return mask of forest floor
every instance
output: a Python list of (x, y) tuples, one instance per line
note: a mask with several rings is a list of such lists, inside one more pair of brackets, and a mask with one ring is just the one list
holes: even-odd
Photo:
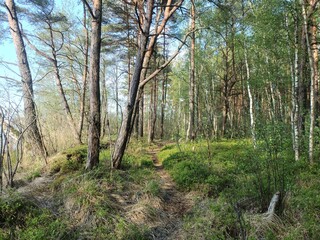
[[(136, 226), (147, 226), (148, 230), (147, 239), (157, 239), (161, 240), (168, 239), (183, 239), (181, 234), (183, 226), (183, 219), (186, 215), (193, 207), (195, 194), (191, 192), (184, 192), (179, 190), (170, 175), (163, 167), (157, 156), (162, 147), (157, 145), (147, 149), (147, 154), (152, 161), (153, 165), (154, 176), (157, 180), (158, 192), (155, 196), (144, 194), (139, 198), (139, 191), (132, 189), (126, 190), (120, 193), (111, 191), (110, 196), (116, 205), (115, 208), (120, 210), (119, 214)], [(59, 174), (49, 174), (47, 171), (30, 181), (22, 180), (18, 180), (17, 192), (20, 196), (32, 202), (42, 209), (46, 209), (58, 217), (62, 212), (66, 212), (66, 202), (56, 201), (61, 197), (61, 193), (50, 186), (59, 178)], [(71, 212), (69, 212), (71, 218), (76, 217)], [(150, 209), (155, 213), (150, 215)], [(133, 198), (128, 196), (138, 196)]]
[(128, 148), (123, 160), (123, 168), (118, 170), (110, 170), (110, 149), (102, 149), (99, 166), (90, 171), (85, 171), (86, 146), (78, 146), (68, 149), (53, 156), (45, 168), (38, 168), (32, 165), (32, 169), (21, 168), (21, 175), (17, 178), (15, 190), (6, 190), (0, 198), (0, 239), (62, 239), (74, 240), (89, 239), (108, 239), (113, 240), (124, 239), (158, 240), (207, 239), (238, 239), (242, 238), (259, 239), (320, 239), (319, 219), (317, 213), (320, 203), (315, 196), (319, 195), (319, 170), (318, 165), (310, 167), (302, 164), (295, 165), (290, 156), (284, 159), (274, 159), (274, 164), (281, 160), (283, 165), (282, 171), (287, 171), (289, 175), (276, 176), (293, 189), (286, 192), (282, 201), (283, 210), (275, 208), (277, 217), (267, 222), (265, 213), (275, 192), (280, 191), (277, 185), (264, 195), (259, 194), (260, 185), (256, 185), (257, 180), (267, 182), (271, 174), (263, 168), (255, 168), (258, 162), (264, 166), (270, 159), (250, 151), (250, 146), (236, 141), (222, 141), (212, 143), (209, 148), (204, 142), (194, 143), (185, 143), (180, 146), (168, 143), (164, 146), (159, 143), (152, 145), (142, 142), (135, 142)]
[(163, 214), (162, 223), (152, 229), (154, 239), (181, 239), (180, 232), (182, 228), (182, 220), (185, 215), (191, 210), (194, 204), (192, 193), (188, 193), (179, 191), (171, 177), (168, 173), (163, 167), (156, 154), (161, 150), (158, 148), (156, 148), (148, 152), (152, 157), (153, 163), (157, 173), (160, 178), (160, 182), (161, 196), (163, 207)]

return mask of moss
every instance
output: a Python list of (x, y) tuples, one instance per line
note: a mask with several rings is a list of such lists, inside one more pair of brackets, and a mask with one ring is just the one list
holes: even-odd
[(60, 153), (53, 157), (50, 161), (49, 173), (52, 174), (57, 174), (55, 173), (63, 174), (80, 170), (84, 167), (84, 163), (87, 155), (87, 146), (85, 145), (79, 145), (79, 146), (72, 148), (66, 150)]
[(30, 216), (34, 216), (38, 214), (38, 209), (36, 205), (30, 201), (24, 198), (17, 194), (10, 194), (8, 197), (0, 199), (0, 224), (1, 228), (10, 229), (20, 228), (25, 226), (26, 224), (26, 219)]
[(27, 199), (17, 194), (9, 194), (11, 195), (0, 200), (0, 235), (1, 239), (17, 239), (26, 240), (33, 239), (37, 240), (46, 239), (76, 239), (73, 232), (69, 228), (64, 219), (58, 218), (49, 211), (50, 210), (40, 208), (38, 205)]

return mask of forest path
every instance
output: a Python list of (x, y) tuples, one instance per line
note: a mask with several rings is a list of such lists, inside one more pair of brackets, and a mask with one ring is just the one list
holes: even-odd
[(187, 193), (179, 191), (176, 186), (173, 180), (167, 171), (163, 167), (156, 154), (160, 151), (160, 145), (149, 151), (149, 153), (152, 157), (153, 163), (157, 173), (159, 175), (160, 179), (161, 196), (163, 207), (164, 215), (158, 217), (162, 217), (162, 223), (152, 229), (153, 238), (161, 240), (168, 239), (182, 239), (179, 233), (182, 229), (182, 220), (185, 215), (190, 211), (194, 204), (193, 200), (191, 195)]
[(34, 180), (21, 187), (17, 188), (17, 192), (22, 196), (30, 200), (36, 204), (41, 208), (45, 208), (51, 210), (54, 214), (57, 210), (57, 207), (54, 200), (54, 195), (50, 187), (49, 186), (53, 181), (54, 180), (54, 176), (44, 175), (34, 179)]

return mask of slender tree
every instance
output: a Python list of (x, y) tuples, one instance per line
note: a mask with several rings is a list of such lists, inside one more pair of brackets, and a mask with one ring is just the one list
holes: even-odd
[(93, 0), (92, 3), (93, 4), (92, 8), (86, 0), (82, 0), (87, 6), (92, 18), (91, 23), (92, 30), (91, 31), (91, 46), (89, 78), (90, 94), (90, 113), (89, 122), (88, 145), (88, 154), (86, 166), (86, 169), (91, 169), (99, 163), (100, 131), (101, 122), (100, 111), (100, 56), (101, 48), (101, 34), (102, 12), (102, 0)]
[(25, 126), (27, 127), (26, 138), (30, 143), (35, 146), (39, 153), (46, 157), (47, 152), (43, 143), (41, 135), (39, 129), (38, 125), (38, 121), (36, 111), (34, 100), (33, 83), (32, 77), (24, 42), (21, 31), (15, 4), (14, 0), (6, 0), (5, 2), (10, 30), (14, 44), (15, 48), (21, 77), (23, 96), (24, 104)]
[(187, 137), (190, 141), (195, 139), (195, 88), (195, 22), (196, 18), (195, 7), (195, 1), (191, 0), (191, 34), (190, 55), (190, 65), (189, 86), (189, 121), (187, 133)]
[(139, 24), (139, 30), (138, 51), (136, 57), (134, 72), (130, 85), (129, 98), (124, 114), (118, 137), (115, 144), (115, 149), (112, 156), (113, 168), (120, 168), (123, 155), (128, 142), (130, 138), (132, 129), (133, 127), (135, 112), (137, 108), (137, 102), (141, 95), (141, 91), (146, 83), (152, 79), (156, 75), (166, 66), (165, 64), (146, 78), (145, 77), (147, 68), (158, 37), (163, 31), (169, 19), (182, 4), (183, 0), (175, 2), (171, 0), (166, 1), (166, 4), (157, 8), (157, 12), (154, 24), (155, 28), (154, 33), (150, 36), (150, 29), (153, 18), (153, 13), (155, 5), (154, 0), (148, 0), (143, 2), (141, 1), (136, 2), (136, 6)]
[[(319, 79), (318, 70), (318, 58), (317, 35), (317, 26), (315, 17), (313, 16), (315, 7), (318, 3), (318, 0), (302, 0), (302, 6), (303, 24), (305, 31), (306, 41), (309, 59), (310, 71), (311, 75), (310, 84), (310, 119), (309, 142), (309, 159), (310, 163), (314, 163), (314, 131), (316, 115), (316, 102), (317, 88)], [(306, 6), (307, 2), (309, 6), (309, 11), (307, 11)], [(308, 24), (309, 16), (310, 18), (311, 25)]]

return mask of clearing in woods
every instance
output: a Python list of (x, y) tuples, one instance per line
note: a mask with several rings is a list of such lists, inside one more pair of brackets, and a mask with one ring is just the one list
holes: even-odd
[[(145, 195), (141, 197), (136, 197), (132, 200), (127, 197), (139, 194), (132, 189), (131, 192), (123, 192), (119, 194), (110, 193), (117, 206), (120, 211), (119, 213), (127, 219), (127, 221), (140, 226), (145, 226), (149, 229), (148, 234), (148, 238), (153, 239), (182, 239), (181, 235), (182, 227), (182, 219), (194, 205), (191, 193), (185, 193), (178, 190), (171, 177), (163, 167), (157, 157), (157, 153), (160, 151), (160, 147), (156, 146), (148, 151), (148, 154), (152, 159), (156, 174), (158, 175), (159, 193), (155, 196)], [(20, 187), (17, 190), (22, 196), (30, 200), (40, 207), (48, 209), (57, 216), (59, 212), (64, 212), (64, 205), (54, 202), (59, 193), (51, 189), (50, 186), (57, 176), (44, 175), (36, 178), (31, 182)], [(151, 208), (153, 213), (149, 212)]]

